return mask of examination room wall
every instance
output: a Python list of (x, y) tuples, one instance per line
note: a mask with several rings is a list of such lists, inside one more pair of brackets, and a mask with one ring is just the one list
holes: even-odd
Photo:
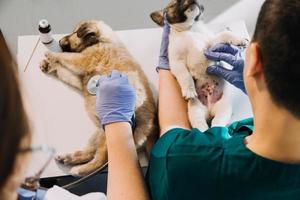
[[(150, 19), (149, 14), (153, 11), (161, 8), (169, 1), (167, 0), (81, 0), (0, 0), (0, 27), (13, 53), (16, 53), (17, 45), (17, 35), (27, 35), (38, 34), (37, 25), (38, 21), (43, 18), (48, 19), (52, 26), (54, 33), (66, 33), (70, 32), (76, 23), (84, 19), (102, 19), (110, 25), (116, 30), (134, 29), (143, 28), (151, 28), (157, 26)], [(201, 0), (199, 1), (204, 5), (206, 10), (205, 21), (215, 20), (218, 22), (240, 19), (245, 19), (250, 35), (253, 32), (254, 26), (259, 8), (263, 0)]]

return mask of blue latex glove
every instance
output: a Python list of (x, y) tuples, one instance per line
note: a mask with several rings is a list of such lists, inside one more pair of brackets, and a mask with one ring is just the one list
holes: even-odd
[(96, 108), (99, 119), (100, 118), (102, 126), (112, 123), (117, 122), (129, 122), (133, 125), (132, 119), (134, 114), (135, 102), (135, 92), (133, 87), (129, 84), (128, 77), (115, 70), (113, 70), (110, 76), (103, 76), (99, 79), (96, 97)]
[(168, 70), (170, 70), (169, 64), (168, 51), (169, 41), (170, 27), (167, 21), (166, 16), (164, 19), (164, 24), (162, 38), (160, 49), (160, 52), (158, 66), (156, 69), (157, 71), (161, 69)]
[(243, 74), (244, 64), (244, 60), (241, 54), (241, 50), (238, 48), (229, 44), (218, 44), (213, 47), (209, 48), (206, 52), (205, 50), (205, 56), (209, 59), (213, 61), (223, 61), (233, 66), (232, 70), (225, 69), (225, 68), (221, 66), (216, 64), (208, 67), (207, 72), (208, 74), (213, 75), (224, 78), (227, 81), (236, 87), (240, 89), (246, 94), (246, 90), (245, 88)]
[(46, 190), (39, 189), (35, 192), (21, 188), (20, 187), (17, 191), (18, 195), (18, 199), (23, 200), (30, 200), (34, 199), (39, 200), (43, 200), (46, 193)]

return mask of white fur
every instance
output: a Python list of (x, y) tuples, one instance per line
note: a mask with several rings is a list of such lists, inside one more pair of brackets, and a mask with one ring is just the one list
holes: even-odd
[(109, 40), (114, 43), (120, 43), (121, 45), (121, 42), (116, 34), (112, 29), (112, 28), (102, 21), (98, 21), (98, 29), (101, 30), (101, 37), (105, 38), (105, 39)]
[(214, 104), (203, 105), (197, 97), (196, 87), (194, 81), (195, 76), (198, 83), (206, 83), (204, 82), (211, 78), (206, 74), (206, 70), (210, 63), (204, 55), (204, 51), (211, 46), (218, 43), (223, 42), (223, 43), (242, 44), (244, 40), (236, 37), (229, 32), (223, 32), (217, 35), (215, 35), (207, 28), (203, 22), (195, 22), (195, 18), (199, 13), (199, 8), (192, 10), (188, 9), (185, 13), (188, 18), (184, 23), (169, 25), (171, 26), (171, 30), (169, 38), (169, 56), (171, 71), (175, 76), (181, 88), (183, 97), (189, 101), (188, 106), (189, 117), (192, 127), (204, 131), (208, 129), (207, 119), (209, 115), (213, 115), (212, 126), (225, 126), (229, 123), (232, 113), (232, 107), (229, 94), (224, 89), (225, 85), (224, 81), (215, 77), (213, 78), (220, 83), (224, 93), (221, 99)]

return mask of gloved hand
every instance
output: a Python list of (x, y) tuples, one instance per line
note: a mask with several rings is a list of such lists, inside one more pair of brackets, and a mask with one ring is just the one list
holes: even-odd
[(112, 123), (117, 122), (129, 122), (133, 125), (132, 119), (134, 114), (135, 102), (135, 92), (133, 87), (129, 84), (128, 77), (115, 70), (113, 70), (110, 76), (103, 76), (99, 79), (98, 83), (99, 83), (97, 90), (96, 99), (96, 110), (99, 118), (100, 118), (102, 126)]
[(164, 17), (164, 24), (162, 38), (160, 49), (160, 52), (158, 66), (156, 69), (157, 71), (161, 69), (168, 70), (170, 70), (169, 64), (168, 51), (169, 41), (170, 27), (167, 21), (166, 17)]
[(18, 190), (17, 188), (18, 199), (21, 200), (28, 200), (30, 199), (43, 200), (47, 191), (42, 189), (38, 189), (38, 190), (34, 192), (35, 191), (31, 191), (23, 188), (19, 188)]
[(207, 72), (208, 74), (218, 76), (223, 78), (230, 83), (236, 87), (240, 89), (246, 94), (246, 91), (244, 83), (243, 74), (244, 64), (244, 60), (241, 55), (241, 50), (238, 48), (229, 44), (218, 44), (213, 47), (209, 48), (206, 52), (205, 50), (205, 56), (209, 59), (213, 61), (223, 61), (233, 66), (232, 70), (225, 69), (225, 68), (221, 66), (216, 64), (208, 67)]

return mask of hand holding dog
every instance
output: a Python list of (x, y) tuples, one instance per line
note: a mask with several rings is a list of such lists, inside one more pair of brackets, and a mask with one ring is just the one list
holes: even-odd
[(162, 38), (160, 49), (159, 61), (157, 69), (157, 71), (161, 69), (168, 70), (170, 70), (168, 54), (169, 38), (170, 31), (170, 27), (168, 23), (166, 18), (164, 18), (164, 24)]
[(129, 84), (128, 77), (115, 70), (113, 70), (110, 76), (103, 76), (99, 79), (97, 92), (96, 99), (96, 110), (99, 118), (100, 118), (102, 126), (116, 122), (127, 122), (132, 123), (132, 118), (134, 114), (135, 102), (135, 92), (132, 86)]
[(207, 69), (207, 73), (211, 75), (215, 75), (223, 78), (230, 83), (236, 87), (240, 89), (245, 93), (246, 93), (243, 76), (244, 62), (244, 60), (241, 55), (241, 50), (236, 47), (229, 44), (218, 44), (213, 47), (212, 47), (205, 52), (205, 56), (209, 59), (215, 61), (224, 61), (233, 66), (232, 70), (225, 69), (224, 67), (217, 65), (213, 65), (208, 67)]

